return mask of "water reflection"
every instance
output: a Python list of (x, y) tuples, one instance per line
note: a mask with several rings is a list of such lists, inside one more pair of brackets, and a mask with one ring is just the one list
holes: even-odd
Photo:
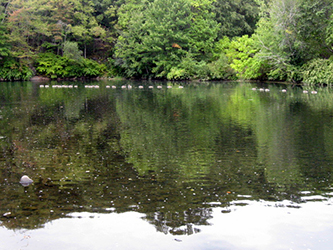
[[(1, 149), (0, 164), (0, 212), (2, 225), (9, 229), (27, 229), (42, 228), (48, 222), (67, 217), (74, 212), (106, 213), (135, 211), (144, 214), (143, 219), (164, 234), (177, 236), (202, 233), (202, 226), (212, 226), (213, 210), (219, 208), (222, 214), (232, 214), (235, 207), (247, 207), (254, 201), (297, 209), (307, 202), (331, 203), (333, 141), (333, 93), (327, 88), (314, 95), (306, 94), (300, 89), (289, 88), (282, 93), (283, 86), (268, 85), (270, 91), (253, 90), (253, 84), (226, 83), (190, 84), (183, 88), (167, 83), (161, 85), (145, 82), (98, 82), (99, 88), (88, 88), (84, 86), (96, 86), (96, 83), (75, 84), (73, 88), (52, 87), (46, 88), (30, 83), (13, 83), (0, 85), (0, 143)], [(17, 183), (24, 173), (35, 181), (26, 188)], [(121, 88), (130, 84), (131, 88)]]

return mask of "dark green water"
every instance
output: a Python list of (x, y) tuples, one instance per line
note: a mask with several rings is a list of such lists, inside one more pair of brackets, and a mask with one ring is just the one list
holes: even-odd
[[(260, 91), (256, 84), (240, 83), (159, 83), (114, 81), (116, 82), (66, 83), (53, 83), (47, 88), (35, 83), (0, 83), (0, 249), (233, 249), (331, 249), (333, 241), (332, 179), (333, 161), (333, 90), (320, 88), (317, 94), (305, 93), (299, 88), (288, 87), (286, 92), (281, 91), (286, 86), (266, 85), (270, 92)], [(25, 188), (18, 182), (23, 174), (35, 181)], [(52, 85), (79, 85), (71, 88), (52, 87)], [(84, 85), (98, 85), (100, 88), (88, 88)]]

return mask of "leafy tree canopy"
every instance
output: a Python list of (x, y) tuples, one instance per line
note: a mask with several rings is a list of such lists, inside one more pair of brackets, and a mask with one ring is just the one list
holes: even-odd
[[(127, 11), (128, 15), (123, 15), (119, 22), (123, 28), (116, 46), (116, 56), (118, 59), (118, 63), (124, 70), (126, 76), (133, 77), (144, 75), (148, 77), (164, 77), (170, 72), (171, 68), (176, 67), (190, 51), (198, 61), (207, 59), (211, 56), (214, 42), (216, 40), (219, 25), (214, 19), (214, 14), (210, 11), (211, 1), (169, 0), (156, 0), (153, 2), (147, 2), (139, 6), (133, 6), (132, 11)], [(134, 4), (130, 1), (128, 6), (123, 7), (128, 8)]]
[(217, 0), (212, 3), (214, 7), (213, 11), (216, 15), (215, 20), (221, 25), (219, 31), (219, 37), (221, 38), (224, 36), (232, 37), (246, 35), (244, 34), (250, 35), (254, 32), (257, 22), (259, 18), (259, 12), (260, 10), (259, 5), (256, 0)]
[(327, 38), (330, 34), (324, 31), (329, 30), (330, 24), (330, 18), (332, 14), (332, 5), (331, 1), (325, 0), (315, 0), (311, 1), (305, 0), (273, 0), (266, 7), (261, 18), (258, 23), (258, 27), (254, 36), (257, 41), (256, 47), (259, 51), (256, 57), (269, 64), (271, 70), (267, 73), (280, 80), (298, 80), (298, 71), (301, 66), (311, 60), (320, 57), (327, 58), (332, 55), (332, 45), (327, 43)]

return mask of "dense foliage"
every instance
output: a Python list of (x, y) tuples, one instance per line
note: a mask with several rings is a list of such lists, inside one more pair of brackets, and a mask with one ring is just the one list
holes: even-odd
[[(0, 0), (0, 50), (1, 80), (28, 79), (34, 74), (55, 78), (74, 77), (119, 76), (130, 78), (147, 78), (176, 80), (189, 79), (242, 79), (275, 80), (331, 84), (330, 74), (321, 74), (314, 65), (332, 64), (330, 58), (333, 54), (333, 3), (329, 0), (190, 0), (70, 0), (62, 1), (58, 0), (42, 1)], [(54, 58), (56, 63), (47, 63), (45, 53)]]
[(80, 77), (87, 78), (96, 77), (102, 74), (106, 70), (105, 65), (96, 63), (96, 62), (90, 59), (81, 58), (77, 59), (70, 58), (66, 56), (61, 56), (55, 55), (51, 53), (41, 53), (36, 60), (36, 70), (38, 74), (46, 76), (52, 78), (52, 79), (57, 78), (71, 78)]

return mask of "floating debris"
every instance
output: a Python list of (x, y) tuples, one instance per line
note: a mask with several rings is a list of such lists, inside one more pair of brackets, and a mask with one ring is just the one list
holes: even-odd
[(11, 212), (7, 212), (3, 214), (3, 217), (7, 217), (11, 216)]
[(20, 184), (23, 186), (28, 186), (34, 181), (26, 175), (23, 175), (20, 180)]

